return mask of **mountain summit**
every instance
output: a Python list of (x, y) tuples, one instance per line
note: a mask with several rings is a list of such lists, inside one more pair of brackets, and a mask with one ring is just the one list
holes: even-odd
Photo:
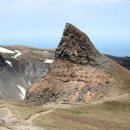
[(82, 32), (74, 26), (71, 24), (67, 23), (64, 30), (63, 35), (55, 54), (56, 59), (60, 59), (70, 61), (72, 63), (81, 64), (86, 65), (84, 64), (89, 64), (94, 66), (97, 65), (102, 65), (101, 60), (103, 60), (103, 59), (102, 55), (98, 52), (92, 43), (89, 38), (86, 34)]
[(130, 72), (112, 60), (111, 60), (104, 55), (97, 51), (96, 49), (86, 34), (82, 32), (78, 29), (72, 25), (67, 23), (64, 30), (63, 35), (60, 42), (58, 47), (55, 53), (55, 61), (52, 68), (49, 71), (41, 80), (33, 84), (30, 89), (28, 89), (26, 94), (25, 101), (28, 103), (38, 105), (43, 104), (47, 102), (83, 102), (89, 102), (102, 99), (115, 97), (116, 95), (120, 95), (124, 93), (130, 91), (130, 86), (129, 88), (130, 80)]

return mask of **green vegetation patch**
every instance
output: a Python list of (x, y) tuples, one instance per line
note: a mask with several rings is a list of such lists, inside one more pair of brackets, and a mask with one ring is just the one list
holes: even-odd
[(130, 112), (130, 102), (128, 101), (124, 102), (126, 101), (106, 101), (108, 102), (104, 102), (102, 106), (103, 109), (109, 111), (116, 112), (120, 112), (118, 111), (123, 112)]
[(79, 110), (73, 109), (69, 109), (59, 108), (61, 109), (57, 109), (57, 111), (62, 111), (60, 112), (64, 111), (62, 112), (67, 112), (78, 115), (83, 114), (83, 112)]

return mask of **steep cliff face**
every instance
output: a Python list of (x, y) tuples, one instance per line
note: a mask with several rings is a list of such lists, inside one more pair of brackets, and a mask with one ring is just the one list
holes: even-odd
[(36, 105), (42, 104), (48, 102), (56, 101), (60, 101), (65, 102), (63, 101), (72, 102), (88, 102), (102, 99), (106, 97), (108, 98), (113, 97), (120, 94), (125, 93), (125, 89), (127, 88), (127, 91), (130, 91), (129, 86), (130, 80), (129, 75), (130, 77), (130, 72), (125, 69), (96, 50), (96, 49), (88, 37), (88, 36), (72, 25), (70, 24), (66, 24), (61, 41), (55, 53), (55, 61), (53, 65), (53, 68), (51, 68), (45, 77), (41, 80), (32, 85), (30, 89), (27, 91), (25, 100), (27, 103), (34, 104), (38, 104)]
[(3, 66), (5, 64), (5, 60), (3, 58), (1, 54), (0, 55), (0, 66)]
[(63, 35), (55, 54), (56, 59), (66, 60), (71, 62), (72, 63), (80, 64), (83, 65), (87, 64), (95, 66), (97, 65), (101, 65), (105, 62), (107, 62), (103, 55), (98, 52), (86, 34), (82, 32), (78, 29), (72, 25), (67, 23), (63, 33)]
[[(28, 89), (30, 85), (31, 85), (42, 78), (48, 71), (52, 63), (46, 62), (46, 58), (50, 57), (53, 54), (46, 50), (47, 51), (40, 49), (42, 50), (31, 48), (18, 46), (16, 51), (16, 47), (15, 46), (13, 47), (0, 47), (0, 88), (0, 99), (24, 99), (26, 93), (26, 89)], [(32, 57), (32, 51), (34, 52), (35, 50), (35, 55), (34, 53)], [(38, 53), (39, 55), (36, 54)]]

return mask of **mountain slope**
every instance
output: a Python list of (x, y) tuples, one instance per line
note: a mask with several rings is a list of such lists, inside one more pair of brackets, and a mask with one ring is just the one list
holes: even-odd
[(124, 93), (127, 92), (125, 91), (130, 92), (130, 72), (115, 62), (99, 52), (96, 49), (88, 37), (88, 36), (72, 25), (70, 24), (66, 24), (66, 26), (64, 30), (62, 38), (57, 49), (56, 48), (55, 57), (55, 61), (53, 65), (53, 68), (51, 68), (46, 76), (40, 81), (32, 85), (32, 86), (27, 92), (25, 100), (28, 103), (35, 104), (39, 105), (48, 102), (56, 101), (69, 102), (88, 102), (96, 100), (100, 100), (100, 99), (113, 97)]
[(130, 57), (119, 57), (108, 55), (107, 56), (115, 61), (124, 67), (130, 70)]
[[(51, 65), (49, 62), (46, 62), (50, 59), (52, 62), (53, 60), (52, 54), (53, 55), (54, 55), (51, 50), (37, 49), (21, 46), (1, 46), (0, 49), (0, 91), (0, 99), (24, 99), (27, 87), (28, 89), (30, 85), (39, 80), (43, 76), (47, 73), (48, 69)], [(52, 57), (52, 61), (51, 59)]]

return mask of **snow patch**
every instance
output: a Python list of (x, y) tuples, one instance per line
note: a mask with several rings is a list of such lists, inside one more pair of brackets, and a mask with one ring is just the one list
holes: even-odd
[(26, 90), (22, 87), (19, 85), (16, 86), (20, 89), (20, 92), (21, 90), (20, 97), (22, 100), (25, 98)]
[(15, 52), (11, 50), (5, 49), (7, 48), (0, 47), (0, 51), (1, 53), (5, 53), (14, 54)]
[(22, 55), (22, 53), (20, 51), (16, 50), (14, 51), (17, 53), (14, 57), (13, 55), (13, 58), (17, 59), (18, 57)]
[(43, 51), (46, 53), (48, 53), (48, 51)]
[(3, 53), (14, 54), (16, 55), (11, 57), (17, 59), (18, 57), (22, 55), (22, 53), (21, 52), (17, 50), (13, 51), (2, 47), (0, 47), (0, 52)]
[(13, 67), (11, 62), (7, 60), (5, 62), (11, 66), (12, 67)]
[(55, 61), (50, 59), (45, 59), (44, 63), (53, 63)]

